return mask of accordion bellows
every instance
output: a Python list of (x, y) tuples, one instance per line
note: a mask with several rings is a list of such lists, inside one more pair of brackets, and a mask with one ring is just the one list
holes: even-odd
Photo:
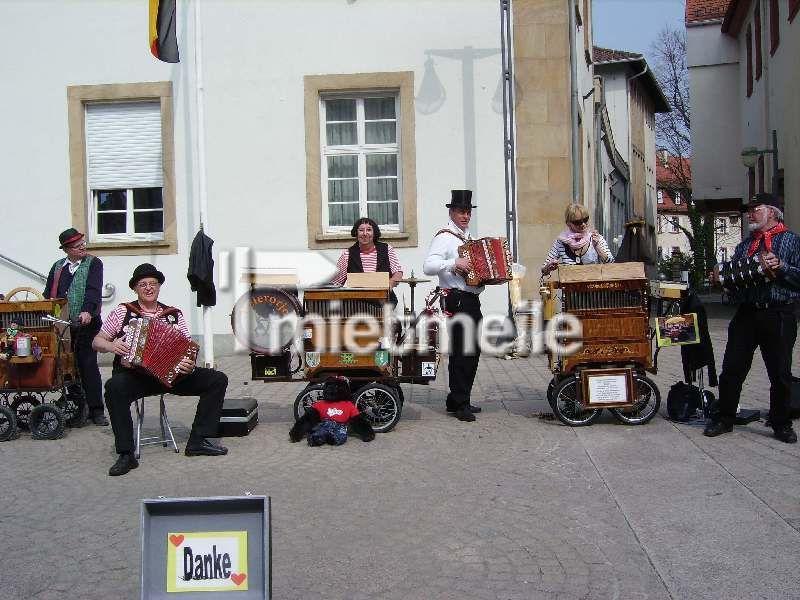
[(466, 283), (471, 286), (504, 284), (512, 279), (512, 259), (507, 239), (486, 237), (474, 240), (470, 240), (458, 248), (458, 253), (460, 257), (469, 259), (471, 267), (465, 278)]
[(132, 366), (140, 368), (156, 378), (167, 387), (171, 387), (180, 375), (176, 369), (184, 358), (196, 359), (199, 347), (196, 343), (186, 337), (173, 326), (157, 318), (139, 317), (130, 320), (125, 337), (126, 342), (130, 348), (129, 353), (122, 358)]
[(756, 254), (749, 257), (744, 257), (738, 260), (725, 262), (719, 264), (719, 276), (721, 285), (726, 289), (730, 291), (741, 290), (750, 287), (761, 285), (773, 279), (775, 275), (766, 265), (763, 254)]

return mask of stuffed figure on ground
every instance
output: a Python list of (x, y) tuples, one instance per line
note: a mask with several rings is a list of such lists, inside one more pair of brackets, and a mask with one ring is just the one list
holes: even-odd
[(318, 446), (326, 444), (339, 445), (346, 443), (349, 428), (351, 433), (359, 437), (365, 442), (373, 441), (375, 434), (366, 418), (361, 415), (353, 400), (349, 382), (344, 376), (332, 376), (324, 381), (322, 399), (313, 403), (296, 422), (289, 433), (290, 440), (297, 443), (306, 435), (309, 446)]

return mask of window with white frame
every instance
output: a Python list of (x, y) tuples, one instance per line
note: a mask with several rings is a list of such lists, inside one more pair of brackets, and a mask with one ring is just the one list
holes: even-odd
[(659, 204), (663, 204), (663, 191), (662, 189), (658, 189), (657, 192), (657, 203)]
[(718, 261), (721, 262), (726, 262), (728, 259), (728, 250), (726, 247), (722, 247), (718, 249)]
[(679, 221), (679, 217), (674, 217), (669, 221), (670, 223), (670, 229), (671, 233), (680, 233)]
[(681, 192), (676, 190), (674, 193), (674, 204), (676, 205), (680, 205), (681, 203)]
[(323, 225), (327, 232), (348, 231), (359, 217), (368, 217), (376, 221), (383, 231), (398, 231), (402, 230), (401, 175), (399, 171), (401, 166), (398, 123), (399, 101), (398, 94), (383, 91), (374, 93), (323, 95), (320, 102), (322, 159)]
[(717, 230), (719, 234), (724, 235), (728, 233), (728, 220), (724, 218), (718, 218), (717, 221)]
[(156, 100), (143, 101), (103, 102), (85, 104), (86, 171), (88, 190), (88, 214), (89, 240), (93, 242), (120, 241), (156, 241), (164, 239), (164, 201), (163, 194), (164, 180), (162, 150), (162, 119), (160, 102)]

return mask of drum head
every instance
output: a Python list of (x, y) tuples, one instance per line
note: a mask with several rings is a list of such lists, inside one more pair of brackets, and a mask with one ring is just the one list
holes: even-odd
[(231, 316), (231, 325), (235, 336), (239, 342), (258, 354), (279, 354), (293, 342), (302, 312), (302, 307), (296, 296), (279, 288), (269, 287), (254, 288), (241, 296), (234, 306)]

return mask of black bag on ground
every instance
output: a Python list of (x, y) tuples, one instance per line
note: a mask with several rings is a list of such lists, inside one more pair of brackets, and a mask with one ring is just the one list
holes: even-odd
[(670, 389), (667, 396), (667, 413), (669, 418), (674, 421), (682, 422), (687, 421), (695, 417), (698, 409), (702, 406), (702, 394), (698, 387), (681, 382), (676, 382)]

